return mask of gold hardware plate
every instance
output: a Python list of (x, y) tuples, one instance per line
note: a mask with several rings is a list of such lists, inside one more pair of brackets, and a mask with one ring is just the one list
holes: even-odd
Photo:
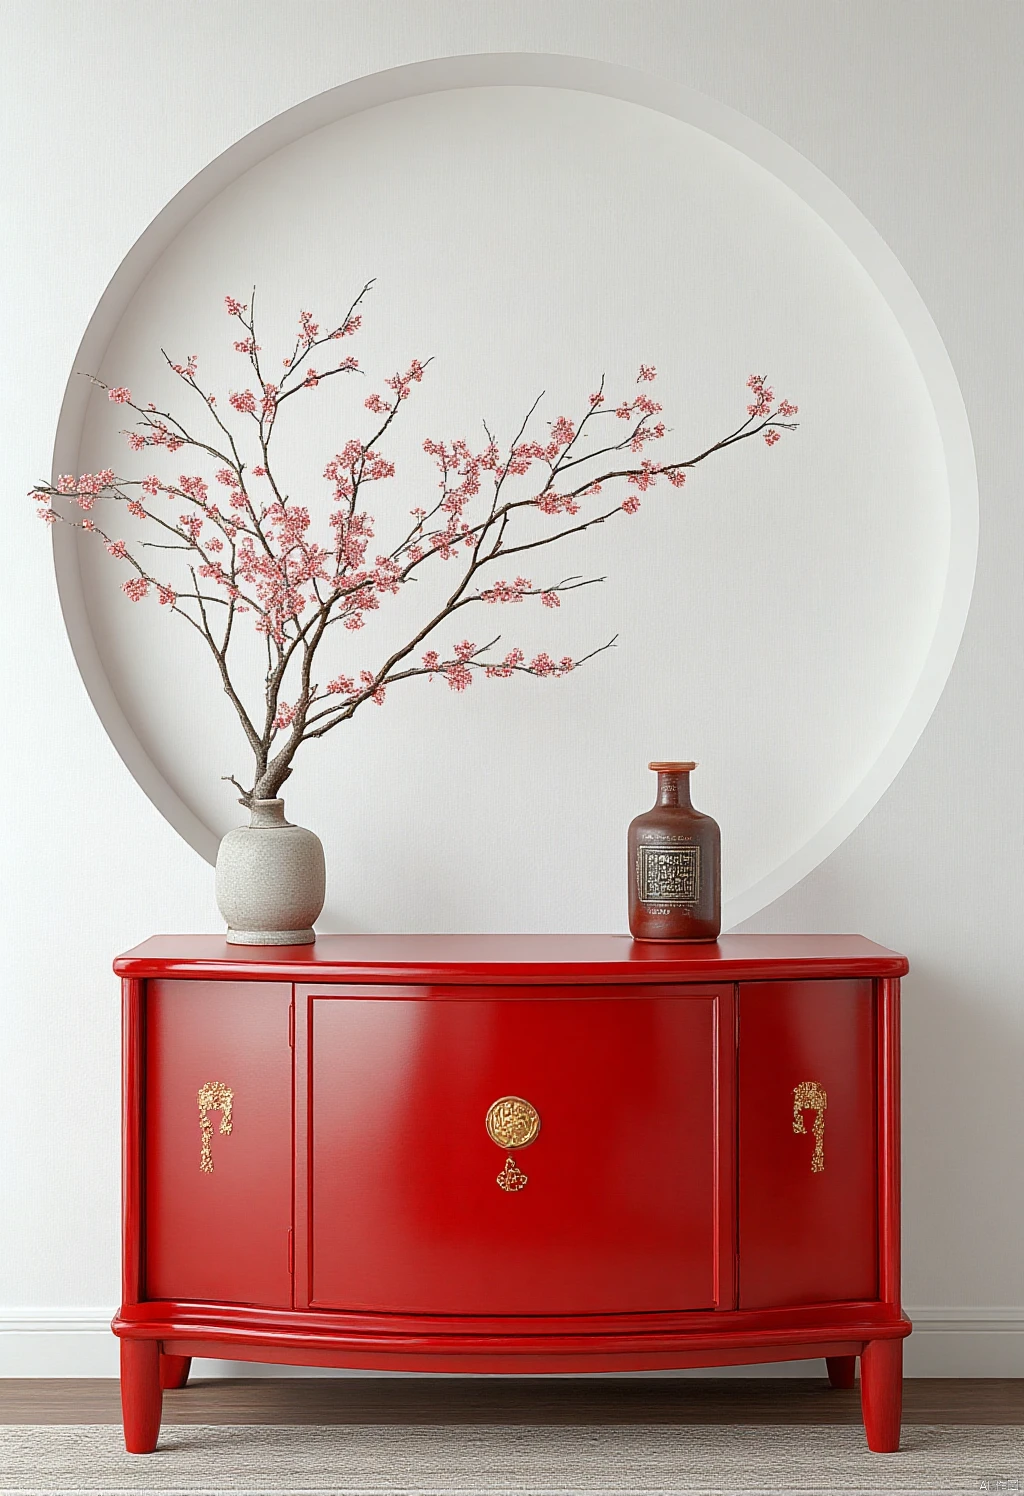
[(208, 1115), (208, 1111), (219, 1111), (221, 1115), (219, 1131), (223, 1135), (230, 1135), (232, 1131), (233, 1090), (223, 1082), (214, 1081), (205, 1083), (198, 1092), (197, 1099), (200, 1116), (201, 1148), (200, 1167), (202, 1172), (212, 1173), (214, 1169), (211, 1146), (213, 1134), (213, 1127)]
[(517, 1096), (504, 1096), (493, 1102), (486, 1114), (485, 1124), (488, 1135), (500, 1147), (506, 1150), (525, 1148), (537, 1138), (541, 1124), (539, 1113), (530, 1103)]
[(825, 1112), (827, 1105), (827, 1096), (824, 1088), (816, 1081), (803, 1081), (793, 1089), (793, 1133), (806, 1134), (806, 1128), (803, 1116), (803, 1110), (813, 1110), (815, 1115), (811, 1130), (815, 1139), (811, 1162), (811, 1172), (824, 1172), (824, 1150)]

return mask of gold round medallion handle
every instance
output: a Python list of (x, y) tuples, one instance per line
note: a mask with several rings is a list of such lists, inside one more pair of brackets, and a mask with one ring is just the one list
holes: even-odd
[(507, 1150), (525, 1148), (537, 1139), (541, 1124), (539, 1113), (528, 1101), (516, 1096), (504, 1096), (493, 1102), (486, 1114), (485, 1124), (488, 1135), (501, 1148)]

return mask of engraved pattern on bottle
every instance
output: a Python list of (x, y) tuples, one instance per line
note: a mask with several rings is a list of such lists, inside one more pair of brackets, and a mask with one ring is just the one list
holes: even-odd
[(637, 850), (637, 881), (640, 901), (646, 905), (659, 905), (675, 908), (695, 905), (699, 901), (701, 881), (701, 847), (692, 843), (676, 846), (641, 844)]

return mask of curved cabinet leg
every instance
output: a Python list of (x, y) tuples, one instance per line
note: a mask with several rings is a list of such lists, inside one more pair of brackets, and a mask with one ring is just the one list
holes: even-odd
[(874, 1452), (894, 1452), (899, 1449), (902, 1405), (902, 1376), (903, 1344), (901, 1339), (869, 1341), (864, 1347), (861, 1358), (861, 1398), (863, 1419), (868, 1446)]
[(853, 1389), (855, 1382), (855, 1370), (856, 1356), (846, 1356), (826, 1357), (826, 1365), (829, 1381), (832, 1388), (846, 1390)]
[(124, 1438), (127, 1451), (134, 1454), (145, 1454), (155, 1451), (160, 1429), (162, 1402), (159, 1342), (123, 1337), (120, 1341), (120, 1377)]
[(191, 1357), (160, 1353), (160, 1384), (162, 1389), (171, 1390), (183, 1388), (187, 1384), (191, 1363)]

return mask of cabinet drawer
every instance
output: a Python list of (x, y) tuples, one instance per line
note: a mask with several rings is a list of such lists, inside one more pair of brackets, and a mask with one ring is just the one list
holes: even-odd
[[(292, 1120), (292, 1074), (289, 1035), (291, 988), (288, 984), (170, 981), (149, 982), (146, 1001), (145, 1242), (144, 1294), (149, 1299), (203, 1300), (287, 1307), (292, 1304), (288, 1235), (291, 1225)], [(223, 1131), (230, 1105), (230, 1132)]]
[(877, 1296), (877, 1213), (874, 992), (871, 980), (742, 983), (739, 994), (739, 1306), (746, 1309), (827, 1301), (873, 1299)]
[[(719, 1094), (716, 1034), (723, 1002), (731, 1025), (732, 988), (660, 997), (537, 992), (422, 998), (345, 997), (319, 991), (308, 998), (310, 1305), (354, 1310), (487, 1315), (609, 1313), (714, 1307), (717, 1295), (716, 1189), (719, 1178)], [(539, 1116), (539, 1134), (527, 1147), (498, 1146), (484, 1125), (493, 1102), (508, 1096), (522, 1098)]]

